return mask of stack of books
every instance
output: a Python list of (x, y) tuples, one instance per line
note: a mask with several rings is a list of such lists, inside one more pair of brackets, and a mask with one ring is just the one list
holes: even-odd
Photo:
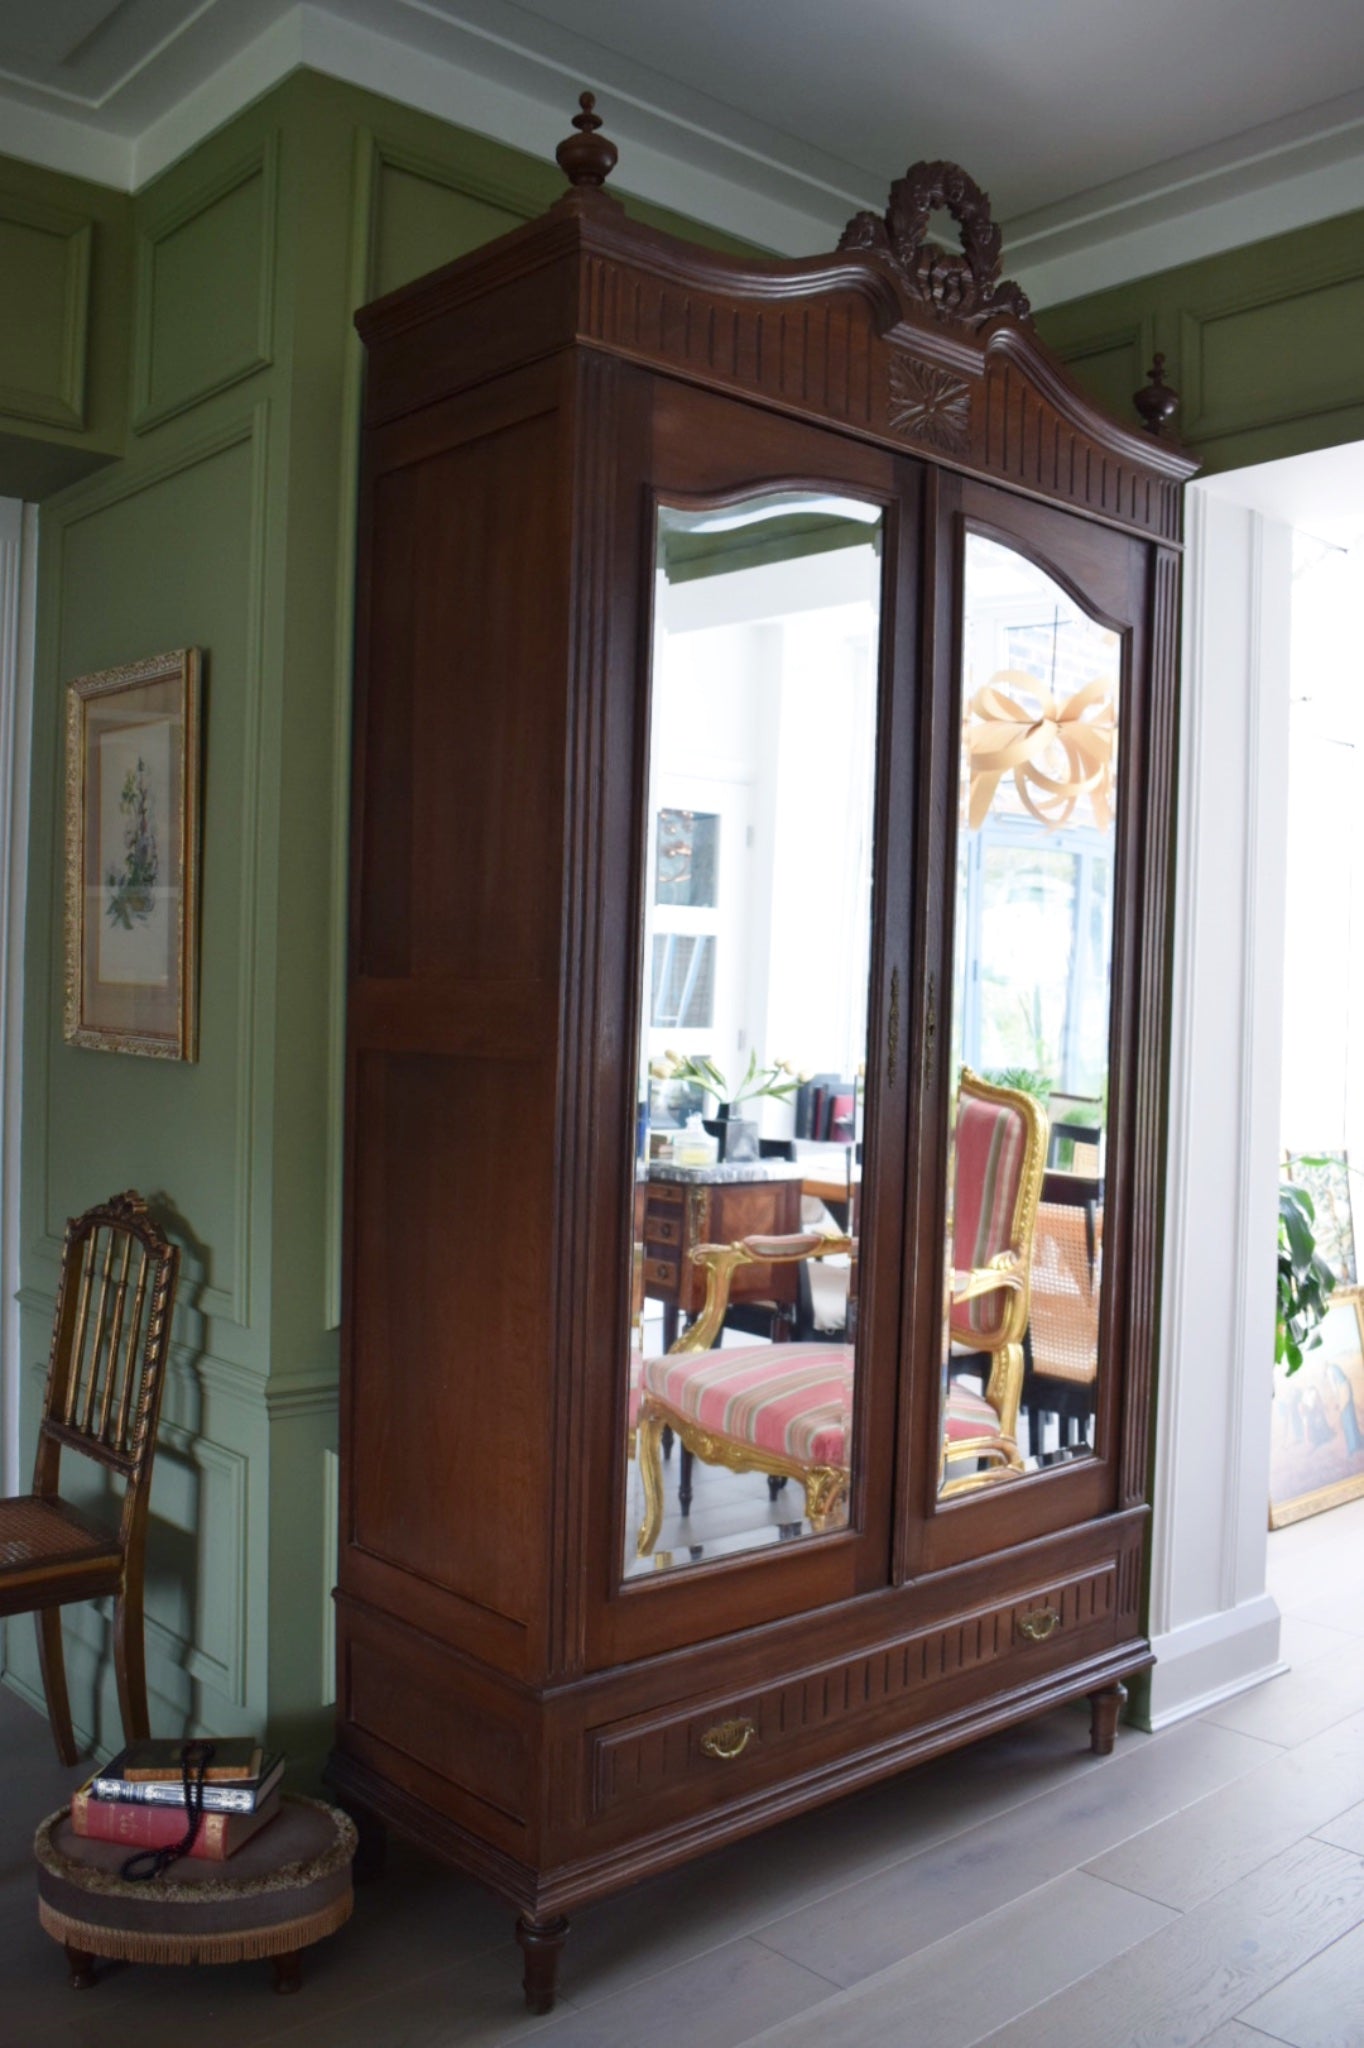
[[(74, 1834), (123, 1844), (131, 1850), (173, 1848), (188, 1829), (182, 1761), (183, 1739), (138, 1741), (126, 1747), (73, 1794), (71, 1816)], [(226, 1860), (273, 1819), (279, 1810), (285, 1758), (279, 1753), (266, 1754), (252, 1738), (215, 1739), (213, 1756), (204, 1775), (202, 1819), (190, 1855), (210, 1860)]]

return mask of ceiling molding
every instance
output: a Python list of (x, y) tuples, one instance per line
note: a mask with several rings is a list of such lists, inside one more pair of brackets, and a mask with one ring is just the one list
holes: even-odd
[(44, 108), (35, 107), (17, 99), (0, 86), (0, 146), (4, 155), (54, 171), (127, 192), (132, 189), (133, 145), (127, 138)]
[[(5, 152), (126, 191), (138, 190), (296, 69), (307, 67), (551, 160), (581, 85), (596, 86), (621, 156), (620, 187), (785, 256), (830, 250), (852, 213), (886, 203), (862, 171), (583, 38), (537, 20), (535, 47), (498, 32), (505, 17), (492, 0), (465, 0), (460, 21), (420, 0), (399, 0), (385, 18), (402, 21), (402, 39), (359, 20), (368, 0), (288, 5), (282, 0), (233, 0), (232, 11), (206, 4), (109, 92), (86, 120), (57, 109), (35, 86), (0, 91)], [(1007, 266), (1040, 308), (1364, 206), (1364, 94), (1354, 94), (1002, 223)], [(267, 24), (223, 59), (224, 34)]]
[(132, 143), (132, 190), (140, 189), (304, 64), (305, 16), (309, 10), (297, 6), (289, 10), (174, 103), (167, 112), (150, 122)]
[[(567, 130), (581, 76), (565, 81), (556, 68), (548, 82), (555, 96), (542, 99), (313, 6), (294, 7), (139, 137), (133, 148), (134, 189), (141, 187), (296, 68), (305, 67), (502, 141), (549, 162)], [(622, 168), (616, 182), (632, 193), (782, 253), (802, 254), (831, 245), (856, 205), (719, 141), (690, 158), (659, 145), (667, 140), (694, 141), (694, 133), (652, 109), (613, 104), (609, 129), (622, 151)], [(761, 176), (761, 188), (745, 181)]]
[(1279, 121), (1032, 214), (1004, 221), (1005, 256), (1039, 308), (1183, 264), (1364, 207), (1364, 94), (1356, 94), (1287, 120)]
[(1140, 218), (1157, 208), (1132, 209), (1134, 224), (1115, 214), (1083, 230), (1072, 230), (1054, 255), (1041, 243), (1012, 254), (1008, 223), (1004, 229), (1007, 267), (1022, 285), (1037, 310), (1209, 258), (1236, 248), (1364, 208), (1364, 156), (1364, 152), (1345, 163), (1279, 181), (1181, 213), (1166, 211), (1161, 218)]

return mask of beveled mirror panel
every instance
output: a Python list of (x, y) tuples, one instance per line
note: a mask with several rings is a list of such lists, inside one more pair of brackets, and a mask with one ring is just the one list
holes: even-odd
[(994, 1487), (1019, 1475), (1091, 1455), (1102, 1374), (1100, 1328), (1122, 638), (1029, 559), (990, 537), (967, 531), (964, 557), (958, 838), (952, 1007), (952, 1097), (940, 1490), (946, 1495)]
[(793, 490), (705, 508), (659, 507), (644, 864), (631, 1322), (619, 1346), (628, 1444), (624, 1573), (630, 1578), (807, 1539), (847, 1526), (857, 1355), (857, 1244), (870, 956), (881, 557), (880, 509), (841, 497)]

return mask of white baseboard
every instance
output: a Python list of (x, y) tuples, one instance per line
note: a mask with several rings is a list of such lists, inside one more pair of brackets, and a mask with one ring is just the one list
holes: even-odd
[(1280, 1613), (1276, 1602), (1267, 1592), (1234, 1608), (1208, 1616), (1152, 1639), (1157, 1662), (1150, 1675), (1148, 1702), (1136, 1724), (1153, 1732), (1211, 1707), (1289, 1669), (1279, 1656)]

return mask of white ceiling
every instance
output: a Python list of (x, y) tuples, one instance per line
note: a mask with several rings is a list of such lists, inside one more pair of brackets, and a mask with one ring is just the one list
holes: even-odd
[(593, 85), (622, 154), (621, 182), (793, 253), (825, 248), (854, 209), (883, 205), (887, 185), (913, 159), (946, 156), (962, 163), (990, 191), (1015, 269), (1043, 299), (1364, 205), (1364, 5), (1351, 0), (840, 0), (410, 0), (0, 0), (0, 149), (133, 188), (297, 64), (308, 63), (543, 153), (561, 133), (578, 89)]

